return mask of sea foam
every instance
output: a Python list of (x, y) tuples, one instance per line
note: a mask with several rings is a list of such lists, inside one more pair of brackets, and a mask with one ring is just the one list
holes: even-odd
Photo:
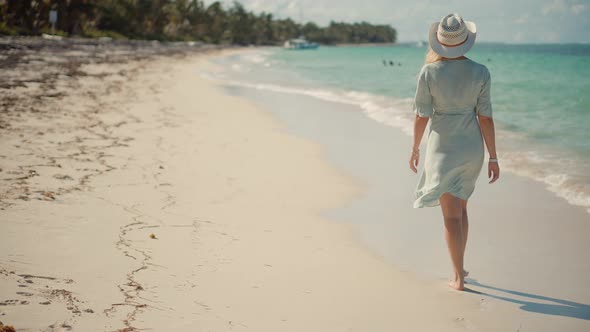
[[(501, 162), (502, 169), (518, 175), (527, 177), (543, 183), (546, 188), (572, 205), (584, 207), (590, 214), (590, 183), (584, 168), (584, 160), (579, 159), (576, 170), (576, 162), (571, 162), (574, 157), (565, 153), (558, 155), (544, 155), (531, 150), (524, 150), (517, 142), (523, 139), (521, 134), (513, 131), (502, 129), (502, 125), (497, 125), (496, 134), (499, 142), (505, 143), (506, 149), (501, 149), (498, 156)], [(307, 96), (330, 102), (341, 103), (357, 106), (368, 117), (378, 122), (400, 130), (409, 136), (413, 136), (413, 127), (414, 115), (411, 110), (412, 98), (402, 99), (379, 95), (361, 91), (311, 87), (257, 82), (251, 79), (236, 79), (224, 69), (217, 68), (201, 73), (202, 77), (227, 86), (241, 87), (274, 92)], [(249, 71), (248, 66), (252, 64), (262, 65), (266, 67), (277, 64), (268, 58), (272, 52), (254, 52), (239, 57), (238, 66), (225, 66), (236, 72), (242, 72)], [(580, 173), (577, 177), (563, 171), (568, 170), (572, 173)]]

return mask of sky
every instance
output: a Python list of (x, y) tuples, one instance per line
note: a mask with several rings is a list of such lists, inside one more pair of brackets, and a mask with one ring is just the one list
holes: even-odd
[[(427, 31), (430, 23), (439, 21), (444, 16), (450, 13), (458, 13), (467, 21), (476, 22), (478, 40), (488, 42), (527, 43), (590, 43), (590, 0), (449, 0), (445, 1), (435, 0), (239, 0), (247, 10), (257, 13), (262, 12), (272, 13), (276, 18), (291, 18), (298, 22), (312, 21), (322, 26), (328, 25), (330, 21), (358, 22), (365, 21), (375, 24), (389, 24), (397, 30), (399, 42), (408, 42), (422, 40), (427, 41)], [(229, 7), (233, 0), (223, 0), (224, 6)], [(205, 4), (211, 4), (212, 0), (205, 0)]]

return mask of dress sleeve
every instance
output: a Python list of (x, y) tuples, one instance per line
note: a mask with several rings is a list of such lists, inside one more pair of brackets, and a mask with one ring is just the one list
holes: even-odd
[(476, 114), (487, 117), (492, 117), (492, 113), (491, 96), (490, 92), (491, 88), (491, 76), (488, 70), (486, 70), (483, 84), (479, 95), (477, 100), (476, 109)]
[(421, 117), (429, 117), (433, 115), (432, 97), (428, 83), (426, 66), (423, 66), (420, 72), (418, 79), (416, 92), (413, 105), (413, 110), (415, 114)]

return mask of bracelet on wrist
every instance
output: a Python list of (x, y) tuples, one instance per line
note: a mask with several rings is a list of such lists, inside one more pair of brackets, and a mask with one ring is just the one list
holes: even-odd
[(489, 158), (488, 161), (491, 162), (498, 163), (498, 159), (496, 158)]

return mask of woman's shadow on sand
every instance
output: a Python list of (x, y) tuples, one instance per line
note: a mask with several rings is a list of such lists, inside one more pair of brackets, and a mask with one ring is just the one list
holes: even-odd
[(488, 296), (493, 298), (510, 302), (523, 305), (519, 308), (526, 311), (559, 316), (570, 317), (587, 320), (590, 320), (590, 305), (549, 297), (533, 294), (510, 290), (482, 284), (476, 280), (471, 278), (466, 278), (468, 285), (476, 286), (531, 299), (553, 302), (556, 304), (549, 304), (517, 299), (515, 298), (487, 293), (475, 290), (465, 287), (465, 291), (472, 293)]

